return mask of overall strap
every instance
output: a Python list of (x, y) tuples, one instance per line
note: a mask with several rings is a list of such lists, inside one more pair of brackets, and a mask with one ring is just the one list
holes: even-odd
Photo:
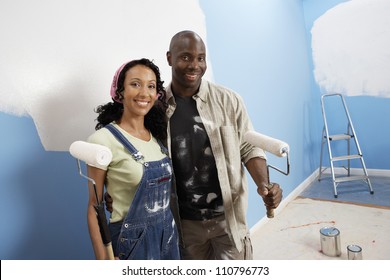
[(156, 138), (157, 142), (159, 145), (162, 153), (166, 155), (168, 158), (169, 156), (169, 152), (168, 150), (159, 139)]
[(117, 140), (125, 146), (135, 160), (140, 162), (143, 163), (144, 155), (143, 157), (142, 153), (137, 150), (128, 140), (114, 125), (110, 123), (104, 127), (109, 130), (117, 139)]

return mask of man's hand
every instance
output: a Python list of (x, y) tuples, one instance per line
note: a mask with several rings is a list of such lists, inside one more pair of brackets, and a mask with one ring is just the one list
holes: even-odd
[(273, 183), (268, 184), (269, 180), (267, 164), (265, 159), (256, 157), (249, 160), (246, 164), (246, 166), (250, 174), (257, 186), (257, 191), (262, 198), (267, 209), (267, 217), (272, 218), (273, 216), (273, 210), (278, 207), (282, 199), (282, 190), (279, 184)]
[(281, 189), (279, 184), (275, 183), (271, 183), (268, 185), (263, 185), (259, 187), (258, 187), (257, 191), (262, 198), (267, 209), (267, 217), (269, 218), (273, 218), (274, 214), (273, 215), (273, 210), (278, 207), (282, 199), (282, 194), (283, 190)]
[(111, 213), (112, 213), (113, 210), (112, 205), (113, 201), (112, 197), (107, 193), (109, 192), (105, 192), (104, 197), (104, 199), (106, 203), (106, 210)]

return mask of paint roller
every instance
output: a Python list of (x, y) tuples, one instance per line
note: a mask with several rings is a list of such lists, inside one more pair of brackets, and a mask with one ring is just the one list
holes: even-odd
[(90, 143), (82, 141), (75, 141), (70, 146), (69, 150), (72, 156), (87, 163), (89, 165), (99, 168), (106, 168), (112, 159), (112, 154), (109, 148), (102, 145)]
[(94, 205), (98, 222), (99, 228), (103, 243), (105, 247), (109, 259), (114, 259), (113, 253), (110, 233), (108, 227), (105, 213), (104, 202), (100, 201), (97, 193), (95, 181), (91, 178), (83, 174), (80, 165), (80, 161), (84, 161), (88, 165), (103, 169), (105, 169), (112, 160), (112, 154), (110, 149), (102, 145), (90, 143), (82, 141), (76, 141), (71, 144), (69, 151), (70, 153), (75, 159), (76, 157), (79, 173), (83, 178), (85, 178), (92, 183), (96, 197), (97, 205)]
[[(269, 167), (270, 167), (285, 175), (288, 175), (290, 171), (289, 150), (289, 145), (282, 141), (263, 134), (259, 133), (255, 131), (249, 131), (244, 134), (244, 141), (248, 142), (254, 146), (258, 147), (279, 157), (287, 157), (287, 171), (284, 171), (276, 167), (271, 165), (267, 165), (268, 181), (268, 189), (271, 189), (273, 185), (269, 179)], [(274, 209), (267, 206), (267, 218), (274, 218)]]

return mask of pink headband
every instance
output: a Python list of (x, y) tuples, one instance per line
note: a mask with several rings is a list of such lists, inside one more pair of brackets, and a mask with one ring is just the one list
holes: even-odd
[(118, 85), (117, 86), (119, 76), (124, 67), (131, 61), (124, 63), (116, 72), (113, 78), (112, 84), (111, 85), (110, 94), (111, 96), (116, 102), (121, 103), (123, 102), (117, 97), (116, 92)]

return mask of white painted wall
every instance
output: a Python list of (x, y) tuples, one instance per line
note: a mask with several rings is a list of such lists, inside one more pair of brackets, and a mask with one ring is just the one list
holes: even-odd
[(330, 9), (315, 21), (312, 30), (312, 44), (315, 80), (323, 90), (324, 93), (340, 93), (350, 96), (362, 95), (384, 97), (390, 98), (390, 0), (354, 0), (342, 3)]
[[(19, 116), (30, 116), (33, 120), (45, 150), (50, 151), (67, 151), (71, 143), (76, 140), (85, 140), (94, 130), (94, 121), (98, 115), (93, 111), (98, 105), (110, 101), (109, 90), (114, 73), (121, 64), (132, 59), (144, 57), (154, 60), (159, 67), (166, 85), (170, 80), (170, 69), (164, 56), (169, 46), (170, 38), (177, 32), (188, 28), (199, 33), (207, 44), (205, 18), (197, 0), (166, 0), (162, 1), (144, 0), (115, 0), (105, 1), (83, 0), (42, 0), (38, 1), (18, 0), (2, 0), (0, 4), (0, 100), (0, 111)], [(211, 77), (211, 65), (205, 77)]]

